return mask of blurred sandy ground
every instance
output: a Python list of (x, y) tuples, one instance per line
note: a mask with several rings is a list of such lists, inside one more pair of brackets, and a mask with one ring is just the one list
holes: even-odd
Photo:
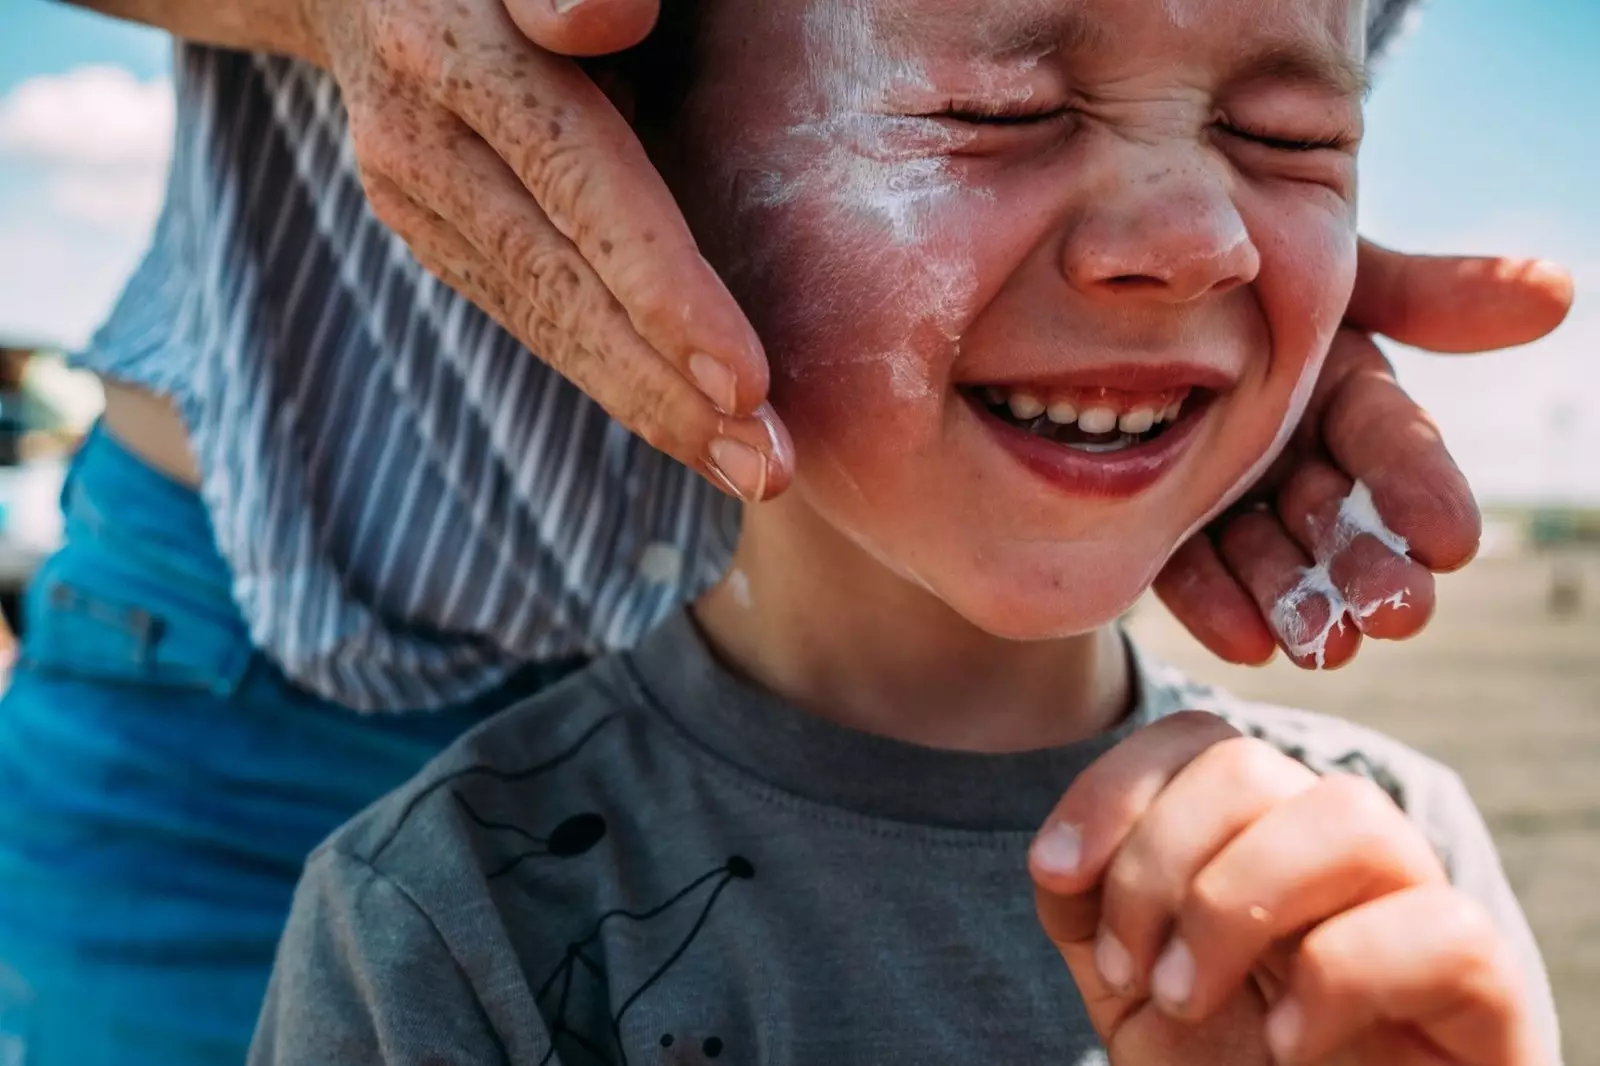
[[(1336, 672), (1314, 676), (1278, 660), (1262, 669), (1227, 666), (1208, 656), (1152, 598), (1135, 609), (1131, 629), (1149, 649), (1202, 679), (1220, 684), (1241, 696), (1333, 713), (1377, 728), (1451, 765), (1463, 776), (1494, 834), (1510, 878), (1538, 937), (1554, 984), (1562, 1023), (1567, 1066), (1600, 1066), (1600, 550), (1592, 546), (1551, 555), (1512, 554), (1480, 559), (1464, 571), (1439, 580), (1437, 614), (1424, 634), (1404, 644), (1366, 642), (1355, 662)], [(1560, 566), (1581, 577), (1581, 602), (1568, 615), (1551, 612), (1552, 571)]]

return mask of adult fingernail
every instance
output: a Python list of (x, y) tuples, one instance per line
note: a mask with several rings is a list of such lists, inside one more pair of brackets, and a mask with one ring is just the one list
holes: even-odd
[(1279, 1062), (1291, 1062), (1300, 1042), (1304, 1024), (1303, 1011), (1294, 997), (1287, 997), (1279, 1002), (1267, 1018), (1266, 1037), (1269, 1048)]
[(1161, 954), (1152, 972), (1151, 989), (1155, 997), (1168, 1007), (1181, 1008), (1186, 1005), (1192, 993), (1195, 976), (1195, 961), (1191, 951), (1181, 937), (1174, 937)]
[(698, 387), (722, 414), (731, 414), (737, 405), (736, 380), (732, 372), (724, 363), (704, 353), (694, 353), (689, 358), (688, 365), (692, 377)]
[(565, 15), (585, 2), (585, 0), (551, 0), (553, 8), (558, 15)]
[(740, 441), (726, 437), (718, 437), (710, 444), (708, 468), (721, 479), (725, 487), (745, 502), (758, 502), (764, 499), (767, 479), (766, 459), (754, 448)]
[(1062, 876), (1071, 876), (1077, 872), (1081, 860), (1082, 844), (1082, 833), (1076, 826), (1063, 822), (1054, 822), (1041, 831), (1034, 841), (1031, 849), (1033, 862), (1041, 871)]
[(1104, 981), (1114, 990), (1121, 991), (1130, 987), (1133, 980), (1133, 961), (1129, 952), (1109, 930), (1100, 930), (1094, 951), (1097, 970)]

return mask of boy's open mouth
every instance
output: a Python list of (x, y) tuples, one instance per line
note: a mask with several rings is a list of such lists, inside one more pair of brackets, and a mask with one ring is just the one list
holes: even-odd
[(962, 388), (972, 402), (1002, 422), (1028, 433), (1089, 455), (1119, 452), (1156, 439), (1184, 417), (1208, 403), (1212, 394), (1207, 390), (1188, 386), (1152, 392), (1136, 392), (1105, 388), (1073, 388), (1052, 390), (1048, 392), (994, 386)]

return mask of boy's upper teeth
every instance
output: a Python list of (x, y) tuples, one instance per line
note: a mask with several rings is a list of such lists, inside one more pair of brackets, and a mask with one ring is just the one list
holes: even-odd
[(1078, 415), (1078, 429), (1088, 433), (1105, 433), (1118, 428), (1119, 418), (1116, 412), (1108, 407), (1095, 406), (1083, 411)]
[(1045, 404), (1036, 397), (1031, 394), (1023, 392), (1013, 392), (1009, 398), (1008, 405), (1013, 415), (1022, 420), (1032, 420), (1045, 412), (1046, 408)]
[(1117, 422), (1117, 426), (1123, 433), (1138, 434), (1146, 432), (1152, 428), (1157, 418), (1156, 412), (1147, 407), (1139, 407), (1120, 416)]
[(1048, 417), (1052, 422), (1062, 425), (1069, 425), (1078, 421), (1079, 413), (1071, 402), (1059, 401), (1050, 405), (1047, 410)]
[(1006, 405), (1015, 418), (1026, 422), (1047, 414), (1050, 421), (1059, 425), (1077, 424), (1085, 433), (1103, 433), (1115, 430), (1130, 434), (1143, 434), (1159, 423), (1177, 421), (1190, 390), (1186, 388), (1165, 391), (1160, 393), (1139, 395), (1107, 389), (1077, 389), (1053, 394), (1038, 389), (1006, 388), (990, 386), (983, 391), (990, 405)]

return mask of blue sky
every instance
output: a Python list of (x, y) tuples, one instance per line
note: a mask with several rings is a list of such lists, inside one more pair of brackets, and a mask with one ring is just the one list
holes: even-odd
[[(1395, 354), (1405, 382), (1433, 413), (1480, 494), (1495, 500), (1566, 496), (1600, 504), (1600, 420), (1581, 399), (1600, 392), (1600, 91), (1593, 45), (1600, 37), (1598, 0), (1434, 0), (1382, 69), (1369, 111), (1369, 131), (1363, 159), (1363, 231), (1408, 250), (1532, 253), (1567, 263), (1577, 275), (1580, 304), (1566, 327), (1548, 341), (1519, 351), (1467, 360)], [(0, 335), (26, 335), (73, 344), (82, 340), (106, 308), (143, 245), (159, 187), (159, 157), (117, 139), (118, 128), (100, 130), (88, 155), (51, 140), (49, 128), (6, 140), (6, 118), (43, 105), (48, 90), (78, 86), (77, 109), (47, 115), (91, 115), (101, 123), (157, 131), (170, 121), (155, 88), (169, 75), (166, 38), (43, 0), (10, 0), (0, 41)], [(135, 101), (123, 109), (101, 106), (96, 91)], [(128, 82), (105, 70), (82, 74), (93, 65), (121, 68)]]

